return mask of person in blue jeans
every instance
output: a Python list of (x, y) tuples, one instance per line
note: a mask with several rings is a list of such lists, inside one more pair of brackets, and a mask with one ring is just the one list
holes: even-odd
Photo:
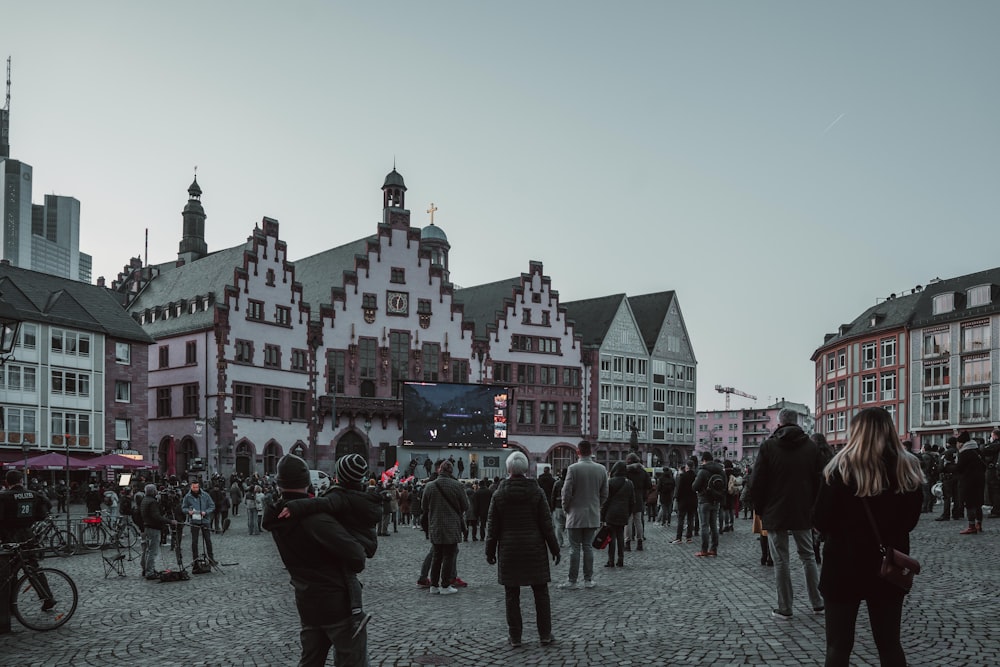
[(591, 443), (583, 439), (578, 445), (579, 461), (568, 467), (563, 485), (561, 498), (563, 508), (566, 513), (566, 524), (571, 550), (568, 581), (560, 584), (560, 588), (577, 589), (582, 550), (584, 586), (591, 589), (595, 584), (593, 578), (593, 554), (592, 541), (601, 523), (601, 509), (608, 497), (608, 474), (605, 468), (593, 460)]
[(720, 498), (718, 492), (711, 483), (713, 477), (720, 476), (723, 481), (721, 491), (723, 499), (725, 492), (725, 471), (722, 465), (715, 461), (713, 455), (709, 450), (701, 453), (701, 464), (691, 488), (698, 494), (698, 512), (701, 529), (701, 550), (694, 555), (701, 557), (716, 557), (719, 539), (719, 526)]

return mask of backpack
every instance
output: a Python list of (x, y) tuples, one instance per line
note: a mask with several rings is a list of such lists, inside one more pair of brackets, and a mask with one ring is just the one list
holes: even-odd
[(725, 499), (727, 486), (725, 478), (717, 472), (710, 476), (704, 493), (706, 498), (710, 501), (715, 502), (720, 502)]
[(736, 481), (736, 475), (730, 475), (728, 478), (727, 490), (727, 494), (731, 496), (739, 495), (739, 487)]

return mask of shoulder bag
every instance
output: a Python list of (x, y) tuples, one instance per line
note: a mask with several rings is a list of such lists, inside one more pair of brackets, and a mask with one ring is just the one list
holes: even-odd
[(879, 577), (906, 593), (911, 590), (914, 576), (920, 573), (921, 568), (919, 562), (908, 555), (893, 548), (886, 547), (883, 542), (866, 498), (862, 498), (862, 503), (878, 542), (880, 551), (883, 557), (879, 573)]

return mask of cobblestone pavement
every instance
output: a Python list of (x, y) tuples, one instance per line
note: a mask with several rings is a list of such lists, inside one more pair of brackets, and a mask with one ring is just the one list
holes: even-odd
[[(596, 554), (596, 588), (567, 591), (554, 588), (567, 577), (568, 548), (560, 565), (553, 567), (552, 607), (555, 644), (542, 648), (535, 635), (530, 590), (523, 590), (524, 646), (516, 650), (507, 646), (503, 590), (496, 582), (496, 568), (486, 565), (480, 541), (461, 544), (458, 574), (471, 585), (452, 597), (433, 597), (415, 586), (419, 565), (429, 545), (420, 531), (405, 527), (383, 540), (363, 576), (366, 608), (375, 615), (368, 628), (371, 663), (377, 666), (456, 665), (822, 665), (824, 649), (823, 618), (811, 613), (800, 568), (792, 567), (796, 595), (794, 621), (781, 623), (769, 617), (775, 603), (773, 569), (759, 566), (759, 548), (746, 520), (738, 519), (735, 532), (722, 535), (718, 559), (696, 559), (697, 544), (669, 545), (673, 529), (648, 526), (645, 551), (626, 553), (625, 568), (604, 569), (605, 553)], [(138, 560), (128, 564), (126, 578), (105, 578), (99, 552), (45, 562), (68, 572), (76, 581), (82, 598), (76, 614), (64, 628), (43, 634), (26, 630), (13, 620), (12, 634), (0, 635), (0, 665), (157, 665), (295, 665), (298, 655), (297, 619), (288, 580), (269, 535), (249, 536), (241, 515), (227, 534), (215, 537), (215, 552), (222, 570), (176, 583), (147, 582), (139, 576)], [(924, 567), (904, 609), (904, 641), (910, 666), (1000, 665), (1000, 637), (996, 627), (1000, 519), (986, 520), (984, 535), (959, 536), (963, 521), (935, 522), (925, 513), (914, 535), (914, 554)], [(853, 665), (877, 665), (877, 658), (862, 610)], [(185, 537), (184, 558), (190, 559), (189, 540)]]

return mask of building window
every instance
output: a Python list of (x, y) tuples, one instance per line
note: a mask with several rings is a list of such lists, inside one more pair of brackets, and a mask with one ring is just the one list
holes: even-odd
[(550, 326), (550, 311), (541, 311), (541, 321), (542, 325), (546, 326)]
[(954, 293), (946, 293), (933, 296), (932, 305), (933, 314), (936, 315), (950, 312), (954, 310)]
[(291, 414), (291, 419), (296, 420), (306, 420), (306, 415), (307, 396), (306, 392), (294, 390), (290, 392)]
[(405, 284), (405, 269), (398, 267), (392, 267), (390, 275), (390, 283)]
[(563, 420), (563, 426), (568, 427), (575, 427), (579, 426), (579, 418), (580, 404), (567, 402), (562, 404)]
[(842, 350), (838, 351), (838, 369), (842, 369), (846, 368), (846, 350)]
[(410, 358), (409, 354), (411, 337), (409, 332), (401, 332), (395, 331), (390, 334), (390, 379), (392, 383), (392, 396), (398, 399), (400, 382), (410, 379)]
[(265, 344), (264, 349), (264, 353), (263, 366), (271, 368), (280, 368), (280, 347), (272, 344)]
[(876, 360), (877, 354), (876, 343), (872, 342), (863, 344), (861, 349), (862, 355), (862, 369), (872, 369), (876, 367)]
[(846, 380), (842, 380), (837, 382), (837, 399), (842, 400), (846, 399)]
[(968, 308), (991, 304), (991, 285), (981, 285), (967, 289), (967, 298)]
[(157, 398), (156, 403), (156, 414), (157, 418), (168, 418), (172, 416), (171, 401), (171, 387), (159, 387), (156, 391)]
[(423, 381), (437, 382), (439, 378), (440, 349), (440, 345), (436, 343), (424, 343), (422, 348)]
[(51, 436), (52, 444), (62, 446), (64, 442), (64, 436), (68, 436), (68, 446), (85, 447), (90, 448), (90, 415), (85, 413), (76, 413), (53, 411), (51, 415)]
[(257, 321), (262, 321), (263, 319), (264, 305), (262, 301), (248, 299), (247, 315), (247, 319)]
[(836, 430), (836, 417), (835, 413), (831, 412), (826, 415), (826, 433), (834, 433)]
[(4, 414), (4, 422), (5, 430), (0, 430), (0, 442), (6, 442), (12, 444), (33, 444), (37, 442), (36, 413), (34, 409), (9, 408), (0, 408), (0, 413)]
[(522, 309), (522, 324), (531, 324), (531, 309)]
[(896, 339), (894, 338), (881, 339), (881, 366), (892, 366), (896, 364)]
[(924, 367), (924, 388), (948, 386), (950, 383), (950, 362), (942, 362), (944, 363), (926, 364)]
[(90, 335), (61, 329), (52, 329), (51, 334), (51, 351), (55, 353), (60, 353), (73, 356), (86, 357), (90, 357)]
[(520, 425), (530, 425), (534, 424), (534, 419), (533, 410), (534, 404), (530, 401), (517, 401), (517, 423)]
[(234, 414), (248, 416), (253, 415), (253, 388), (251, 385), (234, 383), (233, 387), (234, 403)]
[(183, 386), (183, 416), (195, 416), (199, 415), (200, 398), (199, 385), (196, 383)]
[(503, 363), (495, 362), (493, 365), (493, 378), (495, 382), (511, 383), (512, 379), (512, 365), (509, 363)]
[(562, 382), (563, 386), (576, 387), (580, 386), (580, 369), (577, 368), (566, 367), (562, 369)]
[(284, 306), (276, 306), (276, 322), (280, 325), (287, 326), (291, 326), (291, 308)]
[(328, 376), (328, 380), (327, 389), (329, 394), (343, 394), (345, 390), (345, 354), (343, 350), (328, 350), (327, 354)]
[(924, 423), (939, 422), (947, 422), (949, 419), (949, 398), (948, 394), (940, 394), (936, 395), (925, 395), (923, 401), (923, 419)]
[(946, 355), (950, 354), (950, 331), (947, 329), (924, 333), (924, 341), (923, 350), (925, 356), (931, 356)]
[(373, 338), (360, 338), (358, 343), (359, 365), (359, 376), (363, 379), (374, 379), (376, 375), (377, 340)]
[(557, 425), (556, 414), (557, 403), (550, 401), (541, 401), (539, 404), (539, 425)]
[(127, 442), (131, 440), (131, 420), (127, 419), (115, 419), (115, 440), (122, 442)]
[(159, 368), (165, 368), (169, 367), (169, 347), (166, 345), (162, 345), (158, 347), (159, 363)]
[(535, 380), (536, 374), (534, 365), (526, 364), (517, 364), (517, 384), (535, 384)]
[(268, 418), (281, 418), (281, 390), (273, 387), (264, 387), (264, 416)]
[(267, 286), (275, 286), (275, 273), (273, 269), (267, 268), (265, 276), (266, 274), (265, 282)]
[(465, 360), (452, 360), (451, 364), (452, 368), (452, 382), (461, 383), (467, 383), (469, 380), (469, 362)]
[(846, 431), (847, 425), (846, 416), (846, 412), (842, 411), (837, 413), (837, 431)]
[(962, 381), (962, 385), (979, 384), (989, 384), (991, 381), (991, 362), (989, 354), (966, 357), (962, 359), (963, 370)]
[(826, 402), (831, 403), (835, 402), (836, 398), (836, 383), (830, 383), (826, 385)]
[(961, 421), (965, 422), (972, 421), (990, 421), (990, 390), (987, 388), (968, 391), (963, 391), (961, 398)]
[(961, 330), (961, 334), (962, 352), (979, 352), (988, 351), (991, 345), (990, 324), (988, 320), (963, 326)]
[[(624, 361), (623, 357), (617, 356), (612, 357), (612, 370), (614, 374), (621, 374), (623, 371), (623, 367)], [(668, 364), (668, 372), (667, 376), (671, 378), (674, 377), (673, 371), (674, 367), (675, 369), (674, 364)]]
[(0, 389), (5, 389), (13, 391), (35, 392), (37, 388), (36, 377), (36, 368), (28, 366), (22, 366), (9, 363), (6, 367), (0, 366)]
[(880, 380), (881, 388), (880, 386), (881, 398), (882, 401), (892, 401), (896, 400), (896, 372), (888, 372), (881, 375)]
[(307, 362), (308, 358), (307, 351), (300, 349), (293, 349), (291, 353), (291, 370), (299, 371), (303, 371), (307, 370)]
[(89, 396), (89, 387), (90, 375), (86, 373), (80, 373), (53, 369), (51, 372), (51, 393), (70, 396), (85, 397)]
[(836, 358), (834, 353), (830, 353), (826, 355), (826, 364), (827, 372), (834, 372), (836, 369)]
[(120, 342), (116, 342), (115, 347), (115, 362), (121, 364), (126, 365), (130, 365), (130, 351), (131, 347), (129, 343)]
[(26, 349), (35, 349), (37, 345), (37, 325), (29, 323), (23, 323), (19, 335), (18, 347), (19, 346)]
[(185, 361), (187, 365), (193, 365), (197, 364), (197, 341), (187, 341), (185, 345)]
[(874, 402), (876, 400), (877, 382), (877, 378), (875, 374), (871, 374), (862, 376), (862, 403)]
[(117, 402), (130, 403), (131, 383), (127, 381), (117, 380), (115, 382), (115, 401)]
[(246, 363), (248, 364), (253, 362), (253, 343), (248, 340), (236, 339), (235, 346), (234, 361), (238, 363)]

